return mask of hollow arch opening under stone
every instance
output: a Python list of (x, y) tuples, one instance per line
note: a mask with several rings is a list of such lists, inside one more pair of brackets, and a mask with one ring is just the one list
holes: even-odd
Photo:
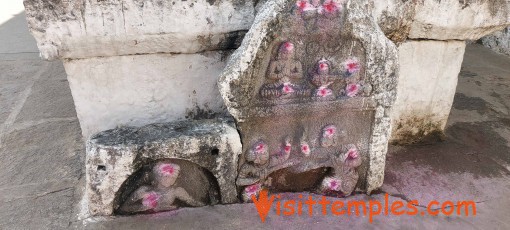
[(221, 195), (218, 181), (210, 171), (192, 162), (182, 159), (169, 158), (152, 161), (144, 165), (125, 180), (115, 196), (114, 205), (114, 214), (119, 215), (126, 215), (144, 213), (151, 213), (163, 211), (167, 211), (182, 207), (196, 207), (221, 203)]

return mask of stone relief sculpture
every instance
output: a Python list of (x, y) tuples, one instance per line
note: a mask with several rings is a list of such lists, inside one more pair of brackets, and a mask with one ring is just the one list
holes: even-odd
[[(372, 97), (374, 76), (368, 76), (365, 66), (374, 62), (367, 63), (367, 39), (353, 30), (353, 22), (345, 23), (347, 15), (343, 8), (343, 1), (335, 0), (299, 0), (293, 4), (287, 1), (281, 11), (281, 15), (275, 17), (271, 28), (261, 37), (251, 34), (257, 38), (252, 45), (262, 44), (257, 51), (250, 50), (245, 58), (254, 58), (246, 65), (246, 59), (238, 59), (247, 69), (239, 71), (228, 72), (220, 83), (224, 100), (231, 106), (238, 123), (244, 143), (254, 143), (244, 147), (244, 159), (241, 163), (240, 172), (236, 181), (240, 198), (244, 201), (250, 201), (252, 195), (256, 195), (263, 189), (276, 192), (285, 191), (299, 191), (299, 189), (335, 196), (348, 196), (358, 189), (363, 191), (365, 184), (357, 183), (360, 178), (367, 179), (367, 174), (371, 136), (374, 131), (375, 101), (379, 100)], [(254, 94), (248, 90), (232, 90), (237, 86), (241, 87), (254, 84), (254, 91), (258, 90), (260, 96), (252, 98)], [(314, 180), (304, 183), (296, 180), (302, 177)], [(241, 64), (236, 62), (235, 69)]]
[[(241, 167), (239, 171), (237, 182), (236, 182), (238, 186), (244, 187), (244, 194), (249, 198), (253, 194), (257, 193), (262, 187), (260, 182), (266, 177), (269, 165), (269, 159), (270, 157), (268, 147), (263, 141), (258, 141), (251, 147), (245, 155), (245, 163)], [(243, 198), (244, 202), (248, 200)]]
[(324, 179), (321, 185), (322, 192), (330, 195), (335, 194), (342, 196), (346, 196), (351, 195), (355, 188), (359, 178), (359, 174), (355, 171), (362, 163), (359, 153), (355, 145), (349, 144), (345, 153), (339, 155), (339, 156), (332, 159), (334, 167), (334, 171), (333, 175), (325, 178)]
[(131, 195), (120, 208), (121, 212), (132, 213), (150, 211), (158, 212), (159, 211), (171, 210), (178, 207), (174, 203), (177, 198), (191, 206), (204, 206), (205, 204), (199, 201), (194, 200), (188, 193), (186, 190), (181, 187), (173, 187), (180, 172), (180, 165), (169, 163), (157, 163), (152, 172), (153, 181), (154, 183), (150, 186), (143, 186), (139, 188), (134, 192)]
[(313, 95), (319, 98), (333, 98), (335, 97), (332, 90), (328, 86), (332, 84), (339, 79), (338, 76), (330, 73), (330, 69), (331, 63), (324, 58), (318, 62), (316, 66), (316, 71), (312, 75), (310, 80), (313, 85), (317, 88)]
[[(117, 213), (123, 214), (148, 213), (172, 210), (181, 207), (197, 207), (219, 202), (219, 192), (214, 190), (218, 188), (208, 186), (208, 179), (201, 176), (200, 169), (196, 168), (190, 163), (183, 166), (189, 171), (183, 172), (181, 166), (175, 162), (166, 160), (158, 162), (144, 172), (134, 175), (127, 187), (131, 187), (132, 190), (127, 190), (120, 194), (123, 198), (117, 209)], [(182, 179), (180, 184), (176, 183), (183, 173), (187, 173), (186, 179)], [(136, 188), (132, 188), (137, 184), (141, 185)], [(194, 188), (197, 186), (203, 186), (200, 188)]]
[(303, 78), (303, 68), (301, 62), (294, 58), (294, 44), (289, 41), (282, 43), (278, 50), (277, 56), (275, 60), (272, 60), (269, 66), (266, 78), (271, 82), (262, 86), (260, 93), (263, 98), (269, 98), (290, 97), (304, 95), (309, 91), (304, 87), (297, 83)]
[[(366, 2), (350, 1), (344, 10), (344, 0), (299, 0), (295, 1), (269, 1), (261, 10), (243, 44), (234, 54), (218, 82), (221, 94), (227, 107), (237, 122), (243, 144), (243, 151), (246, 162), (241, 162), (240, 172), (237, 182), (239, 195), (246, 201), (264, 188), (272, 192), (307, 191), (336, 196), (347, 196), (356, 191), (370, 192), (380, 187), (385, 154), (387, 150), (388, 132), (390, 123), (389, 112), (396, 95), (397, 50), (377, 26)], [(252, 144), (264, 139), (264, 158), (269, 160), (262, 165), (256, 165), (250, 157), (254, 148)], [(290, 73), (302, 74), (299, 78)], [(296, 71), (296, 66), (300, 66), (301, 71)], [(298, 63), (292, 65), (280, 63)]]
[(280, 165), (287, 161), (289, 158), (291, 153), (292, 147), (292, 145), (290, 137), (286, 136), (284, 142), (278, 151), (271, 157), (270, 164), (272, 166)]

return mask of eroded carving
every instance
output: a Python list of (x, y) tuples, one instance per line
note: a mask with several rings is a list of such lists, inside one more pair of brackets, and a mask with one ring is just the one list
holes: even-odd
[[(372, 154), (374, 140), (387, 138), (372, 126), (384, 121), (378, 112), (386, 97), (380, 91), (393, 76), (383, 72), (395, 63), (378, 64), (377, 60), (383, 60), (388, 51), (384, 36), (370, 37), (379, 31), (365, 12), (362, 4), (355, 1), (349, 3), (350, 8), (355, 6), (358, 11), (343, 10), (343, 1), (327, 0), (300, 0), (296, 2), (282, 2), (277, 13), (268, 13), (268, 20), (253, 25), (259, 30), (252, 33), (242, 51), (233, 61), (232, 69), (221, 78), (226, 81), (219, 86), (225, 90), (222, 95), (238, 122), (242, 135), (243, 143), (252, 143), (264, 138), (270, 157), (269, 162), (259, 166), (247, 159), (241, 167), (242, 174), (238, 178), (239, 192), (245, 201), (265, 187), (273, 192), (286, 191), (311, 191), (342, 196), (351, 194), (356, 188), (361, 191), (376, 184), (371, 182), (357, 184), (359, 177), (366, 180)], [(298, 179), (305, 175), (313, 181), (304, 183)], [(248, 155), (253, 147), (245, 146), (244, 153)], [(384, 48), (371, 45), (374, 40), (380, 43)], [(296, 71), (296, 66), (300, 66), (300, 71)], [(300, 74), (300, 79), (292, 73)], [(354, 147), (348, 143), (356, 143)]]
[(318, 88), (315, 91), (314, 96), (320, 98), (334, 98), (333, 90), (330, 89), (329, 86), (339, 79), (338, 76), (330, 73), (330, 69), (331, 63), (325, 59), (322, 59), (316, 63), (316, 71), (312, 74), (311, 79), (312, 84)]
[(325, 177), (321, 185), (321, 189), (323, 193), (343, 196), (349, 196), (354, 191), (360, 175), (356, 172), (356, 168), (360, 166), (362, 162), (358, 150), (354, 144), (350, 144), (346, 146), (347, 150), (344, 154), (341, 154), (337, 157), (333, 158), (334, 171), (332, 176)]
[(194, 207), (207, 205), (207, 203), (190, 195), (186, 189), (175, 184), (181, 172), (181, 167), (177, 164), (163, 161), (154, 165), (151, 171), (147, 173), (146, 177), (142, 176), (139, 180), (147, 179), (151, 182), (142, 185), (132, 192), (131, 192), (120, 206), (118, 210), (119, 213), (130, 214), (144, 212), (157, 212), (161, 211), (172, 210), (182, 206), (190, 206)]
[(270, 99), (273, 98), (301, 96), (307, 94), (308, 89), (296, 83), (303, 78), (303, 68), (301, 62), (294, 58), (294, 44), (290, 42), (283, 42), (279, 48), (276, 59), (272, 60), (269, 66), (266, 78), (272, 82), (266, 84), (261, 87), (260, 93), (262, 97)]
[(267, 174), (267, 169), (269, 165), (269, 158), (270, 158), (268, 146), (262, 141), (258, 141), (245, 154), (245, 158), (246, 162), (241, 166), (238, 176), (237, 183), (238, 186), (246, 186), (255, 184), (261, 180), (264, 179)]

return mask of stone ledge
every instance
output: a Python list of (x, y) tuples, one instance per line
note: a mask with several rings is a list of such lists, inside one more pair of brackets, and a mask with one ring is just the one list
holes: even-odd
[(41, 55), (45, 59), (70, 58), (69, 59), (99, 56), (111, 56), (152, 53), (193, 53), (222, 48), (231, 43), (233, 33), (249, 29), (254, 17), (255, 11), (254, 2), (247, 0), (223, 0), (219, 1), (209, 0), (185, 1), (154, 1), (116, 0), (94, 1), (81, 0), (65, 1), (24, 0), (29, 28), (36, 39)]

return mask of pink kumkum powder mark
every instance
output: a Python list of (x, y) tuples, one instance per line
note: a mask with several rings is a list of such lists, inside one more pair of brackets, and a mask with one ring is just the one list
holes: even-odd
[(360, 87), (360, 85), (356, 84), (351, 84), (347, 85), (346, 89), (347, 93), (346, 93), (348, 97), (353, 97), (357, 95), (359, 91)]
[(327, 13), (333, 13), (339, 10), (340, 9), (340, 5), (334, 1), (332, 0), (326, 0), (322, 6), (323, 10)]
[(255, 147), (255, 152), (258, 153), (262, 153), (264, 150), (265, 152), (266, 146), (264, 143), (258, 143)]
[(294, 90), (291, 84), (289, 83), (284, 83), (283, 86), (282, 91), (286, 94), (293, 93), (294, 91)]
[(285, 153), (290, 153), (291, 149), (291, 145), (289, 144), (288, 144), (284, 146), (284, 149)]
[(319, 69), (323, 71), (330, 69), (329, 68), (328, 64), (326, 63), (320, 63), (319, 65)]
[(361, 67), (358, 61), (353, 59), (350, 59), (346, 61), (344, 65), (345, 65), (345, 69), (350, 73), (348, 74), (353, 74), (359, 71)]
[(336, 127), (332, 126), (328, 126), (324, 129), (324, 133), (325, 137), (329, 137), (328, 138), (333, 136), (336, 132)]
[(296, 6), (297, 6), (300, 12), (309, 11), (309, 10), (313, 10), (315, 8), (306, 0), (301, 0), (296, 2)]
[(175, 171), (175, 168), (170, 164), (164, 164), (160, 166), (160, 171), (162, 175), (167, 176), (173, 175)]
[(302, 144), (301, 147), (302, 154), (303, 153), (307, 155), (310, 154), (310, 148), (308, 144)]
[(329, 89), (325, 87), (320, 87), (317, 91), (316, 95), (320, 97), (326, 97), (330, 95), (332, 95), (332, 93), (331, 89)]
[(352, 148), (348, 150), (348, 157), (352, 159), (357, 159), (359, 156), (358, 150), (356, 148)]
[(285, 51), (290, 52), (292, 52), (294, 50), (294, 46), (293, 43), (289, 42), (285, 42), (284, 44), (283, 42), (283, 47)]
[(245, 193), (250, 196), (252, 195), (256, 195), (261, 188), (261, 185), (259, 184), (252, 184), (254, 185), (247, 186), (245, 189)]
[(160, 198), (160, 194), (159, 196), (156, 192), (150, 192), (144, 195), (142, 203), (143, 205), (144, 206), (152, 209), (157, 207), (159, 198)]
[(339, 180), (334, 178), (327, 178), (326, 184), (329, 189), (334, 191), (338, 191), (340, 187), (340, 183), (341, 184)]

